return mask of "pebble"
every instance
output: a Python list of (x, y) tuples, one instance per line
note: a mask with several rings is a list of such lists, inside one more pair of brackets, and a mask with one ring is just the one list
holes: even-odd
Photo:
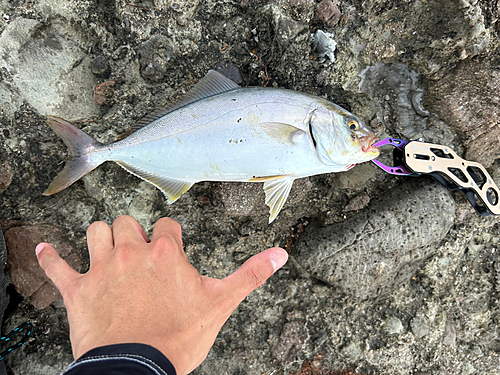
[(319, 20), (325, 24), (330, 27), (337, 25), (342, 15), (339, 9), (336, 4), (335, 4), (330, 0), (323, 0), (318, 4), (316, 13)]
[(92, 73), (99, 77), (104, 78), (105, 78), (109, 77), (111, 70), (107, 59), (103, 56), (97, 56), (93, 61), (91, 67), (91, 69)]
[(385, 329), (389, 335), (398, 335), (404, 332), (404, 328), (402, 323), (400, 319), (396, 317), (393, 316), (389, 317), (385, 320)]

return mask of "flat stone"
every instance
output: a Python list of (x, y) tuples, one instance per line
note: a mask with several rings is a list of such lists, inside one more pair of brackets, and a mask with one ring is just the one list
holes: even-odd
[(49, 114), (67, 118), (91, 117), (98, 114), (98, 110), (93, 100), (93, 91), (94, 77), (90, 69), (90, 61), (76, 44), (60, 35), (52, 28), (44, 28), (40, 21), (19, 17), (10, 23), (0, 36), (0, 67), (5, 69), (4, 79), (17, 90), (21, 99), (25, 100), (41, 114)]
[(296, 260), (305, 270), (321, 280), (335, 287), (337, 291), (361, 300), (372, 299), (389, 293), (397, 288), (410, 277), (422, 262), (437, 251), (435, 244), (439, 243), (448, 232), (455, 218), (454, 202), (446, 188), (429, 179), (409, 181), (393, 189), (383, 196), (371, 202), (368, 208), (357, 212), (343, 222), (322, 227), (317, 224), (311, 224), (296, 245), (292, 254)]
[(356, 362), (360, 361), (363, 357), (363, 354), (362, 343), (358, 341), (354, 341), (352, 342), (351, 342), (341, 350), (342, 355), (346, 356), (347, 357), (353, 361)]
[(110, 74), (111, 71), (108, 60), (104, 56), (100, 55), (95, 58), (92, 62), (91, 69), (92, 73), (99, 77), (103, 78), (107, 78)]
[(216, 70), (225, 76), (233, 81), (237, 84), (242, 84), (243, 82), (241, 75), (237, 66), (235, 65), (230, 61), (226, 60), (221, 60), (217, 65), (217, 66)]
[(8, 254), (7, 263), (11, 277), (11, 281), (18, 292), (25, 298), (29, 298), (31, 303), (38, 309), (43, 309), (53, 302), (62, 298), (56, 287), (39, 266), (35, 253), (35, 248), (38, 243), (43, 242), (51, 243), (63, 258), (67, 261), (70, 266), (79, 271), (81, 267), (81, 259), (73, 244), (67, 238), (66, 231), (57, 226), (48, 224), (35, 224), (37, 225), (14, 227), (5, 232), (5, 240)]
[(0, 82), (0, 114), (9, 117), (14, 115), (17, 110), (21, 107), (22, 101), (18, 94), (9, 89), (9, 88), (4, 82)]
[(262, 8), (266, 14), (266, 15), (271, 17), (274, 29), (274, 33), (277, 44), (282, 48), (286, 48), (289, 44), (293, 42), (298, 35), (307, 30), (307, 25), (303, 22), (296, 21), (285, 14), (279, 6), (272, 4)]

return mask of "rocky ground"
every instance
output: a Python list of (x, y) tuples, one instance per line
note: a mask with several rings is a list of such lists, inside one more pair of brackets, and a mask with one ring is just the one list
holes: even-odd
[(50, 197), (40, 195), (61, 168), (68, 151), (46, 124), (43, 115), (55, 115), (71, 120), (101, 142), (113, 142), (144, 115), (172, 101), (195, 84), (210, 69), (218, 69), (243, 86), (284, 87), (323, 96), (361, 116), (379, 136), (422, 140), (448, 145), (464, 158), (481, 162), (500, 184), (500, 49), (500, 2), (496, 0), (368, 0), (205, 0), (102, 0), (0, 0), (0, 224), (6, 239), (8, 276), (10, 301), (4, 315), (3, 334), (27, 319), (34, 323), (34, 334), (29, 343), (6, 359), (8, 374), (58, 374), (72, 361), (64, 306), (57, 292), (38, 269), (33, 249), (39, 241), (51, 241), (74, 266), (84, 272), (88, 264), (84, 231), (95, 219), (110, 222), (120, 214), (134, 215), (148, 232), (159, 217), (170, 216), (182, 224), (186, 253), (200, 273), (222, 278), (237, 269), (246, 258), (272, 245), (285, 246), (292, 255), (288, 265), (244, 301), (223, 328), (206, 361), (193, 373), (198, 374), (304, 375), (315, 374), (498, 374), (500, 370), (500, 222), (498, 217), (479, 217), (461, 193), (452, 193), (430, 178), (398, 178), (385, 174), (370, 163), (343, 173), (318, 176), (296, 182), (285, 208), (270, 226), (261, 184), (199, 183), (170, 207), (160, 192), (111, 163), (105, 164), (68, 189)]

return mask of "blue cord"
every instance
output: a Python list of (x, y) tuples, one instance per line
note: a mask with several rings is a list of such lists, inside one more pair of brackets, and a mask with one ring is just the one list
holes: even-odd
[(28, 340), (32, 332), (33, 327), (30, 321), (23, 323), (16, 328), (8, 334), (0, 338), (0, 342), (4, 342), (8, 343), (15, 338), (23, 334), (22, 338), (17, 342), (1, 352), (0, 353), (0, 360), (3, 360), (8, 354), (24, 345)]

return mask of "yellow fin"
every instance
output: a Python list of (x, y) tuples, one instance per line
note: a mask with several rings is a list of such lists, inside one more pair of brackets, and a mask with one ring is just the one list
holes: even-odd
[(259, 123), (259, 125), (266, 134), (278, 143), (292, 145), (294, 142), (294, 138), (302, 133), (306, 134), (304, 131), (294, 126), (285, 123), (273, 122), (266, 122), (262, 123)]
[(160, 189), (166, 197), (169, 204), (173, 203), (181, 197), (184, 193), (188, 191), (195, 182), (172, 178), (164, 177), (159, 176), (150, 172), (146, 171), (140, 169), (121, 162), (116, 162), (118, 164), (130, 173), (150, 183)]
[(282, 208), (290, 192), (294, 179), (290, 177), (283, 178), (277, 179), (270, 181), (264, 182), (264, 189), (266, 198), (265, 203), (270, 208), (270, 212), (269, 223), (275, 220)]
[(250, 182), (262, 182), (271, 181), (282, 178), (288, 176), (286, 175), (276, 175), (274, 176), (255, 177), (254, 177), (248, 180)]

